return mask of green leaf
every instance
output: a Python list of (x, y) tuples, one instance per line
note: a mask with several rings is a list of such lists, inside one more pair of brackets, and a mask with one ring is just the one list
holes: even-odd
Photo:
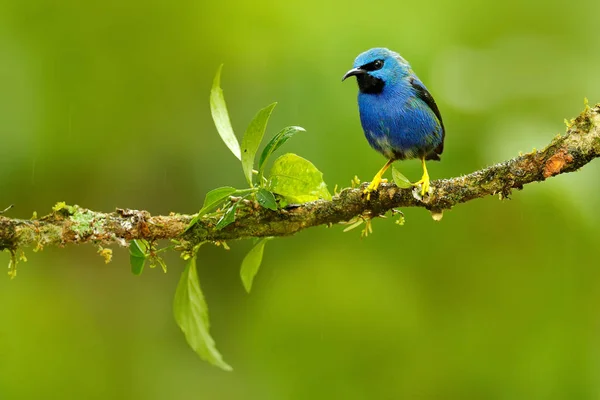
[(142, 240), (132, 240), (129, 245), (130, 259), (131, 270), (134, 275), (140, 275), (143, 271), (147, 258), (146, 252), (148, 247), (146, 241)]
[(220, 218), (215, 227), (218, 230), (222, 229), (235, 221), (235, 213), (237, 208), (240, 202), (236, 202), (226, 211), (224, 215)]
[(291, 126), (285, 128), (276, 134), (267, 144), (262, 153), (260, 157), (258, 166), (259, 176), (263, 175), (262, 173), (266, 162), (272, 153), (276, 151), (280, 147), (289, 139), (297, 133), (300, 132), (305, 132), (304, 128), (296, 126)]
[(267, 237), (260, 240), (248, 253), (244, 259), (241, 266), (240, 274), (245, 290), (250, 293), (254, 277), (258, 271), (262, 261), (264, 249), (266, 242), (272, 239), (272, 237)]
[(243, 170), (248, 183), (252, 188), (252, 174), (255, 156), (264, 134), (268, 121), (273, 110), (277, 103), (272, 103), (258, 112), (250, 123), (244, 135), (242, 142), (242, 151), (241, 158)]
[(328, 191), (321, 172), (309, 161), (293, 153), (287, 153), (276, 159), (271, 169), (270, 183), (269, 186), (272, 192), (282, 196), (289, 203), (304, 203), (322, 198), (327, 200), (331, 200), (331, 195)]
[(211, 190), (206, 194), (203, 206), (199, 212), (194, 216), (188, 225), (186, 231), (192, 227), (201, 217), (209, 212), (213, 209), (217, 207), (223, 200), (237, 192), (237, 189), (232, 187), (226, 186)]
[(233, 369), (223, 359), (221, 355), (215, 347), (215, 343), (209, 332), (209, 318), (207, 305), (200, 287), (196, 264), (196, 256), (194, 255), (188, 262), (186, 267), (181, 276), (175, 295), (173, 307), (174, 316), (177, 323), (183, 332), (189, 345), (201, 358), (222, 369), (228, 371)]
[(236, 157), (241, 160), (240, 146), (232, 128), (224, 97), (223, 92), (220, 86), (220, 78), (223, 65), (221, 65), (218, 69), (213, 82), (210, 97), (210, 105), (212, 117), (217, 130), (223, 141)]
[(199, 213), (205, 213), (211, 210), (217, 206), (222, 201), (226, 198), (234, 194), (238, 190), (232, 187), (226, 186), (224, 187), (217, 188), (210, 191), (206, 194), (204, 203), (202, 208)]
[(277, 210), (277, 203), (273, 193), (263, 188), (260, 188), (256, 194), (256, 198), (258, 202), (262, 207), (267, 208), (273, 210)]
[(395, 183), (398, 187), (403, 188), (409, 188), (413, 187), (412, 183), (402, 174), (393, 166), (392, 167), (392, 176)]

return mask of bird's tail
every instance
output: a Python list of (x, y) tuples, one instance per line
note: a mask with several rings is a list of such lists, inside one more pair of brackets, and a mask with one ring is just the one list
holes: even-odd
[(426, 155), (425, 160), (441, 161), (441, 157), (440, 157), (442, 153), (444, 148), (444, 145), (443, 140), (435, 149)]

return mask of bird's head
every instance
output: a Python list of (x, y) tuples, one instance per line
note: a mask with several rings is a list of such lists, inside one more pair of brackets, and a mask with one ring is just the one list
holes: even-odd
[(373, 48), (360, 54), (354, 61), (353, 68), (344, 75), (342, 81), (351, 76), (356, 76), (359, 88), (362, 93), (373, 94), (381, 93), (386, 85), (392, 85), (410, 73), (410, 66), (406, 60), (402, 58), (399, 54), (386, 48)]

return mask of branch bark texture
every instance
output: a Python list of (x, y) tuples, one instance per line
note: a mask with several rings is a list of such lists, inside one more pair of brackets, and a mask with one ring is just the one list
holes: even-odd
[(58, 245), (92, 243), (103, 245), (117, 244), (125, 246), (131, 239), (144, 239), (152, 241), (162, 239), (178, 239), (188, 247), (204, 241), (221, 241), (254, 237), (279, 236), (291, 235), (309, 227), (334, 224), (350, 220), (357, 217), (374, 218), (398, 207), (422, 207), (438, 215), (458, 204), (490, 195), (508, 196), (513, 189), (522, 189), (525, 184), (541, 181), (558, 174), (576, 171), (600, 155), (600, 103), (592, 108), (587, 107), (578, 117), (568, 122), (566, 134), (557, 136), (543, 150), (535, 151), (460, 177), (431, 181), (432, 191), (422, 199), (415, 189), (402, 189), (391, 183), (382, 184), (378, 192), (372, 194), (370, 201), (361, 195), (366, 182), (359, 188), (348, 188), (343, 190), (330, 201), (321, 200), (289, 207), (275, 211), (263, 208), (253, 201), (241, 200), (245, 204), (238, 206), (235, 222), (220, 230), (215, 228), (219, 215), (208, 215), (200, 219), (194, 227), (185, 231), (193, 215), (183, 215), (153, 216), (146, 211), (119, 209), (110, 213), (96, 212), (76, 206), (57, 205), (52, 213), (42, 218), (29, 220), (13, 219), (0, 214), (0, 250), (14, 250), (32, 245), (39, 249), (49, 245)]

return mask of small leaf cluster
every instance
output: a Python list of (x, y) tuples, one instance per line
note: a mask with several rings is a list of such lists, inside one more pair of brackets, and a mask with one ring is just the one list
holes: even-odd
[(148, 261), (150, 262), (150, 267), (154, 268), (157, 264), (161, 266), (163, 272), (167, 273), (167, 266), (163, 259), (158, 254), (169, 249), (170, 247), (159, 249), (156, 246), (157, 243), (139, 239), (141, 240), (132, 240), (129, 245), (131, 270), (134, 275), (141, 275), (145, 266)]
[[(309, 161), (293, 153), (284, 154), (275, 160), (267, 178), (265, 172), (267, 162), (273, 154), (277, 150), (298, 132), (305, 132), (303, 128), (296, 126), (289, 126), (279, 131), (265, 146), (259, 158), (257, 169), (255, 169), (256, 156), (263, 139), (270, 117), (277, 103), (273, 103), (259, 110), (249, 124), (244, 134), (240, 145), (231, 124), (222, 88), (220, 86), (222, 65), (218, 70), (213, 82), (210, 99), (212, 117), (220, 137), (233, 154), (241, 163), (243, 174), (250, 188), (238, 189), (228, 186), (214, 189), (207, 194), (203, 206), (190, 222), (188, 229), (197, 223), (199, 219), (219, 208), (218, 212), (220, 217), (215, 228), (221, 229), (234, 222), (236, 217), (236, 212), (243, 199), (252, 198), (263, 207), (274, 211), (290, 203), (300, 203), (320, 199), (318, 198), (331, 199), (321, 172)], [(231, 201), (232, 196), (237, 197), (236, 201)]]
[[(247, 127), (240, 144), (233, 130), (220, 83), (222, 65), (214, 78), (210, 96), (210, 109), (215, 126), (223, 142), (240, 162), (248, 187), (240, 189), (227, 185), (207, 192), (202, 206), (192, 219), (186, 230), (190, 229), (206, 216), (216, 217), (215, 229), (222, 229), (235, 222), (237, 210), (245, 204), (244, 200), (253, 200), (261, 206), (274, 212), (288, 205), (323, 199), (331, 200), (331, 196), (323, 179), (323, 174), (309, 161), (293, 153), (284, 154), (274, 160), (268, 174), (266, 168), (270, 157), (294, 135), (305, 130), (297, 126), (288, 126), (279, 131), (265, 145), (256, 165), (256, 156), (264, 137), (270, 117), (277, 103), (273, 103), (258, 111)], [(189, 345), (203, 359), (225, 370), (231, 370), (217, 349), (209, 331), (208, 308), (201, 289), (197, 271), (197, 253), (202, 243), (192, 250), (182, 254), (187, 261), (176, 291), (173, 309), (176, 322), (184, 334)], [(159, 253), (167, 249), (157, 249), (155, 243), (142, 240), (133, 240), (130, 244), (130, 262), (133, 275), (140, 275), (148, 261), (151, 267), (158, 263), (166, 273), (166, 266)], [(261, 264), (266, 243), (274, 238), (268, 237), (258, 240), (243, 260), (240, 271), (243, 286), (248, 293)]]

